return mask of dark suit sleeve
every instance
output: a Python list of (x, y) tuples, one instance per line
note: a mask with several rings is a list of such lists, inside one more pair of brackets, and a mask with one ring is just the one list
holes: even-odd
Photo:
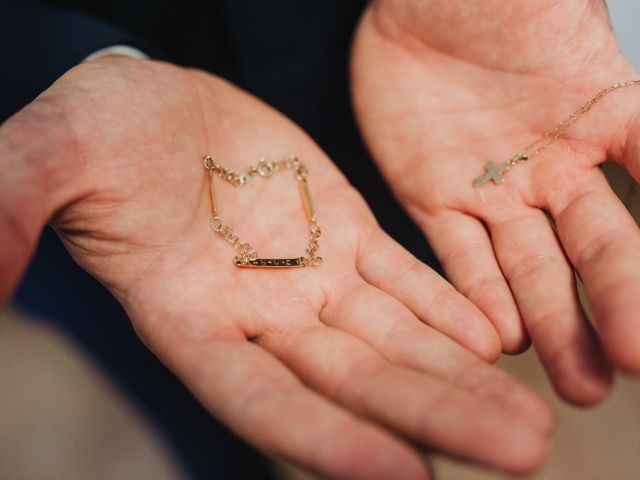
[(98, 20), (76, 12), (67, 11), (42, 4), (33, 0), (20, 0), (16, 1), (0, 0), (0, 123), (31, 101), (66, 71), (83, 60), (87, 56), (99, 49), (118, 44), (125, 44), (143, 48), (138, 41), (116, 28)]

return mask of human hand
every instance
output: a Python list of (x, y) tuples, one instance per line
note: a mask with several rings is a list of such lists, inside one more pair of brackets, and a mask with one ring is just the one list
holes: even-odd
[[(543, 457), (551, 420), (546, 404), (516, 381), (492, 368), (438, 330), (490, 360), (499, 353), (499, 341), (492, 326), (476, 307), (382, 232), (362, 200), (319, 149), (297, 127), (265, 105), (214, 76), (161, 63), (113, 58), (84, 63), (66, 74), (31, 105), (0, 128), (0, 156), (32, 173), (14, 176), (3, 198), (25, 206), (2, 211), (11, 231), (34, 237), (32, 224), (49, 220), (76, 261), (102, 282), (124, 306), (141, 338), (221, 421), (262, 450), (336, 478), (429, 478), (428, 471), (416, 449), (426, 446), (501, 468), (519, 471), (534, 468)], [(306, 164), (322, 230), (321, 244), (322, 266), (287, 270), (243, 270), (232, 265), (234, 249), (209, 228), (210, 206), (208, 179), (201, 158), (211, 152), (221, 164), (239, 170), (264, 154), (276, 159), (295, 152)], [(267, 181), (257, 178), (238, 190), (223, 182), (216, 183), (219, 215), (266, 257), (303, 254), (309, 229), (293, 177), (280, 173)], [(5, 298), (29, 243), (14, 238), (7, 241), (14, 253), (0, 259), (4, 270), (2, 289)], [(25, 185), (39, 193), (26, 199)]]
[[(559, 394), (578, 405), (596, 402), (610, 389), (611, 365), (640, 373), (640, 318), (637, 314), (640, 285), (640, 237), (636, 224), (609, 187), (597, 165), (609, 158), (621, 163), (639, 180), (640, 176), (639, 108), (640, 87), (630, 87), (609, 94), (557, 141), (533, 159), (507, 172), (504, 184), (472, 188), (471, 181), (483, 173), (484, 163), (505, 161), (571, 113), (606, 86), (639, 76), (619, 52), (603, 2), (582, 0), (537, 0), (525, 3), (380, 0), (373, 2), (361, 21), (352, 58), (352, 89), (358, 120), (373, 155), (401, 202), (427, 235), (450, 280), (494, 322), (507, 353), (524, 349), (530, 337)], [(597, 335), (585, 318), (576, 293), (574, 267), (584, 283), (598, 329)], [(557, 236), (545, 215), (545, 211), (554, 219)]]

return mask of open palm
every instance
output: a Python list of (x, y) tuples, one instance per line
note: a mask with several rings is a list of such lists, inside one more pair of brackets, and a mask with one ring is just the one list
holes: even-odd
[[(514, 380), (486, 365), (479, 356), (492, 360), (499, 352), (499, 338), (483, 314), (448, 284), (380, 231), (366, 205), (319, 149), (297, 127), (265, 105), (212, 75), (160, 63), (112, 57), (83, 64), (65, 75), (44, 94), (0, 129), (0, 143), (22, 144), (16, 139), (55, 136), (56, 149), (47, 151), (51, 160), (37, 162), (45, 212), (75, 259), (109, 288), (124, 306), (142, 339), (222, 421), (262, 450), (293, 460), (335, 478), (425, 478), (429, 475), (411, 441), (510, 470), (527, 470), (541, 462), (551, 419), (546, 405)], [(207, 176), (200, 159), (209, 152), (223, 165), (240, 170), (264, 155), (274, 160), (294, 153), (306, 164), (322, 230), (320, 267), (276, 270), (238, 269), (233, 263), (234, 249), (208, 227), (211, 210)], [(266, 258), (303, 256), (309, 229), (293, 175), (283, 173), (266, 180), (258, 177), (240, 189), (221, 182), (216, 185), (219, 215)], [(477, 357), (459, 344), (475, 349)]]
[[(639, 76), (619, 52), (603, 2), (582, 0), (565, 1), (539, 0), (524, 3), (379, 0), (373, 3), (361, 21), (354, 48), (352, 85), (355, 106), (366, 140), (395, 193), (429, 238), (451, 281), (493, 321), (508, 353), (524, 349), (530, 337), (560, 394), (574, 403), (592, 403), (603, 397), (610, 385), (610, 364), (640, 372), (640, 324), (638, 296), (640, 289), (640, 235), (631, 217), (613, 194), (597, 165), (609, 158), (621, 162), (639, 179), (640, 159), (632, 130), (640, 99), (640, 87), (630, 87), (610, 94), (561, 138), (533, 159), (508, 171), (504, 184), (472, 187), (472, 180), (483, 173), (484, 164), (503, 162), (551, 128), (604, 87)], [(580, 307), (574, 279), (574, 267), (583, 280), (606, 355)], [(547, 214), (555, 221), (556, 233), (548, 220)]]

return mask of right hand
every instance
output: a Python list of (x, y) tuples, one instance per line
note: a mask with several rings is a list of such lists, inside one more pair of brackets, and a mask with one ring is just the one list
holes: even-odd
[[(494, 322), (507, 352), (514, 353), (527, 348), (530, 338), (559, 395), (578, 406), (598, 403), (610, 391), (615, 368), (640, 374), (640, 230), (597, 166), (608, 159), (617, 161), (640, 181), (640, 86), (611, 93), (536, 157), (508, 172), (504, 185), (471, 186), (473, 178), (483, 174), (486, 162), (502, 162), (549, 130), (606, 86), (640, 77), (638, 71), (620, 54), (604, 2), (591, 0), (506, 2), (499, 0), (469, 2), (446, 0), (377, 0), (364, 13), (352, 49), (352, 94), (358, 119), (369, 148), (398, 199), (426, 234), (450, 281)], [(594, 325), (586, 319), (576, 285), (576, 273), (583, 282), (585, 296), (593, 312)]]
[[(552, 417), (545, 403), (519, 383), (480, 360), (496, 358), (501, 347), (495, 330), (479, 310), (382, 232), (361, 198), (303, 132), (267, 106), (212, 75), (165, 64), (112, 57), (86, 63), (68, 72), (39, 98), (0, 128), (0, 157), (8, 163), (20, 158), (25, 182), (6, 184), (5, 197), (23, 205), (3, 203), (2, 212), (7, 249), (0, 257), (3, 272), (0, 293), (5, 301), (15, 284), (43, 223), (51, 222), (75, 260), (108, 287), (125, 308), (142, 340), (170, 367), (213, 414), (260, 450), (292, 460), (332, 478), (430, 478), (417, 449), (426, 446), (503, 469), (522, 472), (539, 465), (544, 455)], [(222, 164), (239, 170), (264, 154), (278, 158), (293, 152), (306, 163), (323, 231), (321, 253), (326, 259), (321, 267), (273, 271), (240, 270), (232, 264), (233, 249), (209, 229), (210, 204), (207, 177), (200, 160), (205, 153), (213, 153)], [(256, 179), (239, 191), (219, 182), (218, 197), (221, 216), (268, 257), (278, 253), (302, 254), (307, 240), (307, 225), (294, 180), (286, 173), (267, 181)]]

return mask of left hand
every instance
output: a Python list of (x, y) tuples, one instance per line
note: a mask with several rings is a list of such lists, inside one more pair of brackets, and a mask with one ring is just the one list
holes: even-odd
[[(330, 478), (432, 478), (416, 447), (436, 448), (462, 458), (513, 471), (531, 470), (542, 462), (552, 421), (547, 404), (507, 375), (491, 367), (438, 330), (473, 348), (487, 360), (500, 353), (496, 331), (473, 304), (393, 241), (380, 228), (362, 199), (325, 155), (296, 125), (253, 97), (211, 74), (164, 63), (112, 57), (84, 63), (74, 68), (0, 128), (0, 253), (0, 303), (7, 298), (45, 221), (51, 223), (76, 261), (106, 286), (122, 304), (141, 338), (219, 420), (263, 452), (289, 459)], [(229, 167), (240, 169), (265, 152), (279, 157), (295, 151), (311, 172), (310, 178), (323, 229), (321, 254), (327, 254), (321, 267), (274, 271), (238, 269), (231, 262), (236, 251), (209, 227), (211, 204), (208, 176), (200, 156), (212, 151)], [(267, 181), (256, 178), (240, 191), (216, 179), (218, 207), (224, 219), (268, 257), (279, 253), (304, 254), (309, 231), (292, 172)]]
[[(500, 163), (540, 136), (606, 86), (640, 76), (619, 52), (603, 2), (587, 0), (542, 0), (513, 4), (492, 0), (473, 4), (447, 0), (418, 1), (382, 0), (373, 2), (361, 21), (354, 48), (352, 88), (358, 119), (372, 153), (399, 199), (428, 236), (451, 281), (493, 320), (507, 352), (520, 351), (532, 340), (557, 390), (565, 399), (580, 404), (596, 403), (610, 389), (611, 365), (640, 373), (640, 236), (636, 224), (609, 187), (598, 165), (607, 159), (616, 160), (640, 180), (640, 142), (635, 139), (640, 131), (640, 87), (630, 87), (609, 94), (558, 140), (528, 162), (508, 171), (504, 185), (471, 186), (472, 179), (482, 174), (486, 162)], [(586, 319), (577, 296), (574, 267), (583, 281), (597, 324), (599, 339)], [(556, 234), (545, 216), (547, 212), (556, 224)]]

